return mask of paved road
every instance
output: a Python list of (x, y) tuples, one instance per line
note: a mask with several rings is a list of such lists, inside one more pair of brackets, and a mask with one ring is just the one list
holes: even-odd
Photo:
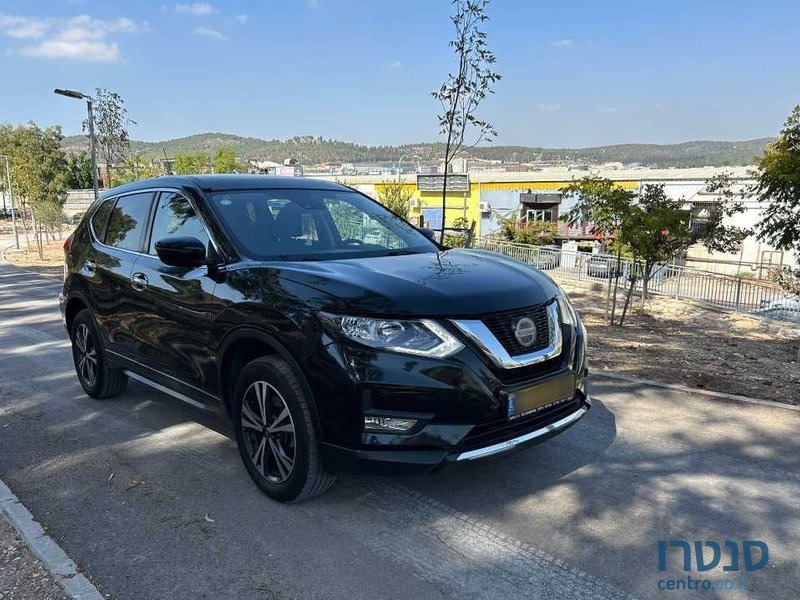
[[(594, 382), (595, 407), (584, 420), (563, 435), (537, 447), (484, 462), (459, 465), (432, 476), (393, 478), (342, 476), (332, 490), (314, 501), (290, 507), (273, 503), (254, 490), (241, 465), (226, 423), (133, 382), (123, 397), (113, 401), (93, 401), (83, 395), (74, 376), (56, 302), (59, 282), (0, 265), (0, 476), (106, 595), (123, 598), (527, 598), (731, 596), (731, 592), (658, 592), (659, 578), (681, 575), (678, 557), (670, 555), (669, 572), (658, 573), (657, 540), (765, 540), (770, 550), (768, 568), (749, 574), (749, 592), (736, 597), (796, 598), (800, 583), (797, 554), (800, 534), (800, 413), (760, 406), (735, 404), (698, 396), (600, 379)], [(738, 576), (721, 570), (727, 555), (709, 577)]]

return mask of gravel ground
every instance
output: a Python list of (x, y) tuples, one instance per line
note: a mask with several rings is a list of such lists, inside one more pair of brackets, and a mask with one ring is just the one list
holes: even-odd
[(10, 263), (21, 267), (44, 275), (59, 276), (63, 275), (64, 252), (63, 249), (64, 239), (46, 242), (43, 246), (43, 257), (39, 259), (38, 252), (32, 242), (30, 252), (27, 248), (23, 239), (21, 239), (21, 249), (18, 251), (12, 248), (6, 250), (3, 257)]
[(640, 301), (636, 299), (623, 327), (612, 327), (607, 324), (604, 314), (605, 291), (560, 280), (583, 319), (589, 338), (590, 367), (594, 368), (721, 392), (800, 405), (800, 325), (763, 319), (743, 314), (709, 309), (690, 303), (660, 296), (649, 300), (644, 312), (640, 312)]
[(31, 552), (10, 524), (0, 517), (0, 600), (67, 600), (68, 597), (40, 562)]

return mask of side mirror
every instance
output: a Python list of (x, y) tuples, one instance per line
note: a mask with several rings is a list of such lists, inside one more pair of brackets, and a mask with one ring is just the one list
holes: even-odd
[(419, 231), (426, 237), (430, 240), (435, 242), (436, 240), (435, 239), (436, 233), (432, 230), (428, 228), (419, 228)]
[(173, 237), (157, 241), (155, 245), (156, 252), (161, 262), (169, 266), (186, 267), (194, 268), (203, 265), (207, 263), (207, 248), (199, 239), (192, 237)]

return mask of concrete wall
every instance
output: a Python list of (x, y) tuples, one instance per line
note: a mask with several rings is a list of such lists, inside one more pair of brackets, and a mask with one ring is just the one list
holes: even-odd
[(64, 212), (69, 217), (73, 215), (85, 212), (94, 200), (93, 189), (89, 189), (87, 190), (69, 190), (67, 193), (67, 199), (64, 206)]

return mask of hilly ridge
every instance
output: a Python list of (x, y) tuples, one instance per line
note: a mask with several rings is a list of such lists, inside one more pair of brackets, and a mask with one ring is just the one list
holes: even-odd
[[(255, 138), (222, 133), (203, 133), (184, 137), (155, 142), (131, 141), (131, 150), (145, 158), (156, 158), (189, 152), (211, 152), (222, 147), (233, 148), (240, 157), (281, 161), (287, 158), (294, 158), (304, 164), (314, 164), (338, 162), (383, 162), (394, 161), (405, 156), (405, 161), (438, 162), (443, 154), (444, 144), (435, 143), (371, 146), (313, 136), (297, 136), (284, 140)], [(529, 163), (583, 163), (596, 164), (606, 162), (638, 163), (644, 166), (663, 167), (735, 166), (752, 164), (755, 156), (760, 155), (770, 137), (733, 142), (713, 141), (692, 141), (675, 144), (623, 144), (574, 149), (515, 146), (485, 146), (471, 149), (467, 155), (477, 159)], [(68, 136), (63, 140), (66, 151), (75, 151), (89, 147), (85, 136)]]

